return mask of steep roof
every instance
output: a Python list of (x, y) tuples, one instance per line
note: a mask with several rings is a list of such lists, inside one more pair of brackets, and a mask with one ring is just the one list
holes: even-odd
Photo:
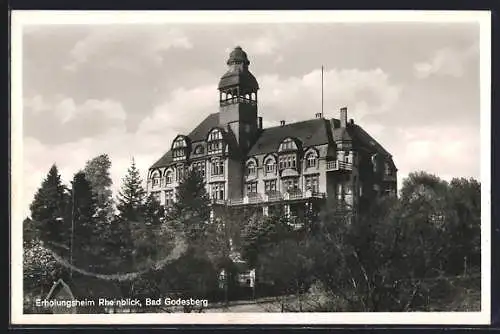
[[(198, 124), (198, 126), (191, 131), (188, 136), (192, 142), (203, 141), (205, 140), (208, 133), (211, 129), (219, 124), (218, 113), (212, 113), (205, 118), (202, 122)], [(153, 164), (150, 168), (154, 168), (163, 167), (168, 165), (173, 162), (172, 153), (170, 148), (160, 159)]]
[(376, 152), (388, 158), (392, 156), (388, 151), (360, 126), (356, 124), (349, 125), (350, 131), (349, 131), (354, 140), (358, 141), (365, 146), (372, 148)]
[(303, 148), (316, 145), (328, 144), (332, 140), (329, 140), (329, 121), (325, 119), (319, 118), (282, 125), (263, 129), (259, 137), (248, 154), (249, 156), (254, 155), (271, 153), (277, 151), (280, 142), (287, 137), (298, 138), (301, 142)]
[[(360, 126), (356, 124), (349, 123), (346, 128), (339, 128), (340, 122), (336, 119), (315, 118), (313, 119), (263, 129), (260, 133), (256, 141), (250, 150), (248, 156), (271, 153), (277, 151), (279, 143), (287, 137), (296, 138), (300, 140), (303, 148), (337, 142), (341, 140), (351, 140), (360, 145), (370, 148), (386, 157), (393, 157), (390, 153)], [(204, 141), (209, 131), (213, 128), (219, 126), (219, 113), (212, 113), (206, 117), (203, 121), (190, 132), (188, 136), (192, 142)], [(172, 163), (172, 154), (170, 150), (149, 168), (156, 168), (166, 166)], [(227, 137), (232, 147), (235, 147), (235, 139)]]

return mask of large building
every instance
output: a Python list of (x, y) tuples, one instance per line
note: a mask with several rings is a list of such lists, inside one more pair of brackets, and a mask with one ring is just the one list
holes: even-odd
[(249, 70), (250, 61), (241, 47), (236, 47), (230, 54), (227, 61), (228, 69), (219, 82), (219, 111), (210, 114), (188, 134), (180, 134), (172, 141), (170, 150), (151, 166), (148, 173), (148, 192), (155, 194), (167, 206), (175, 201), (176, 188), (188, 168), (196, 168), (204, 175), (207, 190), (215, 204), (236, 207), (256, 207), (267, 215), (270, 209), (282, 207), (288, 215), (299, 215), (305, 208), (324, 203), (329, 199), (353, 212), (361, 210), (376, 196), (396, 193), (397, 170), (390, 153), (348, 116), (347, 108), (340, 108), (338, 118), (328, 119), (318, 112), (313, 118), (289, 124), (284, 119), (279, 126), (263, 128), (258, 108), (258, 82)]

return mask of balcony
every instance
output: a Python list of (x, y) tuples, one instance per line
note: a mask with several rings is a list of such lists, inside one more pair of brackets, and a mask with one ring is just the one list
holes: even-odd
[(351, 171), (352, 169), (352, 163), (351, 163), (335, 160), (331, 161), (327, 161), (326, 164), (326, 171), (333, 171), (344, 170)]
[(384, 174), (383, 179), (383, 181), (390, 182), (396, 182), (397, 180), (397, 179), (396, 175), (390, 175)]
[(249, 99), (242, 97), (234, 97), (227, 100), (224, 100), (220, 101), (220, 106), (225, 106), (234, 104), (239, 103), (244, 103), (252, 105), (257, 105), (257, 101)]
[[(244, 198), (234, 199), (230, 199), (225, 203), (232, 206), (252, 204), (259, 204), (272, 203), (286, 201), (291, 201), (305, 199), (313, 198), (317, 198), (321, 199), (326, 197), (325, 193), (314, 192), (310, 191), (303, 192), (295, 192), (282, 194), (282, 193), (276, 191), (271, 193), (262, 195), (263, 194), (258, 194), (250, 196), (245, 196)], [(216, 204), (221, 204), (220, 202)]]

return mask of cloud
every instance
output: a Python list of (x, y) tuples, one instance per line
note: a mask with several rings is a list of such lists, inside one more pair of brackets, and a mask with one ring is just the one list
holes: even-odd
[(392, 143), (391, 154), (392, 152), (397, 166), (402, 173), (402, 177), (411, 172), (423, 170), (448, 180), (454, 177), (463, 176), (478, 177), (480, 169), (480, 150), (479, 129), (467, 127), (458, 127), (450, 125), (440, 125), (442, 126), (420, 127), (409, 127), (405, 129), (400, 129), (395, 132), (395, 137), (399, 139)]
[[(75, 71), (82, 65), (88, 63), (99, 65), (104, 68), (112, 68), (129, 71), (140, 71), (140, 65), (148, 64), (158, 66), (162, 64), (163, 60), (162, 53), (170, 49), (191, 49), (193, 46), (190, 40), (178, 29), (160, 29), (152, 30), (145, 27), (138, 27), (134, 29), (124, 26), (106, 26), (105, 29), (95, 29), (84, 38), (78, 41), (70, 51), (73, 61), (64, 67), (66, 70)], [(142, 60), (138, 62), (138, 58)]]
[[(359, 120), (366, 114), (376, 114), (386, 112), (398, 100), (400, 87), (391, 81), (388, 75), (380, 69), (362, 71), (357, 69), (332, 69), (324, 72), (323, 104), (326, 117), (338, 117), (337, 110), (343, 106), (348, 106), (350, 110), (350, 115)], [(259, 97), (260, 104), (264, 119), (268, 118), (268, 122), (284, 119), (290, 122), (313, 117), (315, 113), (321, 110), (321, 70), (315, 70), (300, 76), (281, 78), (277, 75), (265, 75), (260, 78), (259, 83), (261, 90)]]
[(460, 49), (447, 47), (437, 50), (429, 60), (422, 62), (414, 63), (414, 73), (417, 78), (421, 79), (425, 79), (433, 75), (446, 76), (451, 76), (457, 78), (463, 76), (466, 69), (466, 63), (472, 56), (477, 55), (479, 48), (477, 43), (466, 49)]
[(87, 100), (82, 103), (77, 103), (73, 98), (58, 96), (47, 98), (40, 95), (35, 95), (34, 97), (23, 99), (23, 107), (24, 129), (25, 136), (36, 138), (43, 143), (54, 144), (59, 144), (72, 141), (83, 137), (87, 137), (104, 135), (108, 135), (117, 131), (124, 131), (127, 114), (121, 103), (117, 101), (109, 99), (100, 100), (92, 99)]
[(189, 132), (210, 113), (218, 112), (218, 93), (216, 85), (205, 85), (190, 89), (180, 88), (173, 91), (164, 102), (155, 107), (151, 115), (147, 117), (139, 124), (138, 133), (168, 133), (172, 130), (172, 137), (179, 133), (187, 134)]

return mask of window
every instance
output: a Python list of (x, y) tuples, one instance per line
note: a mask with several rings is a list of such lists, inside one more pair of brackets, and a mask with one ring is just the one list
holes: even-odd
[(179, 160), (184, 159), (186, 155), (187, 143), (185, 139), (186, 138), (180, 137), (173, 142), (172, 149), (173, 160)]
[(280, 144), (280, 147), (279, 151), (295, 150), (297, 148), (295, 143), (292, 138), (287, 138)]
[(176, 148), (182, 148), (187, 146), (186, 143), (185, 139), (183, 138), (179, 138), (175, 140), (173, 144), (173, 148), (175, 149)]
[(257, 192), (257, 182), (246, 183), (246, 192), (247, 196), (251, 194), (256, 194)]
[(154, 192), (152, 192), (152, 194), (153, 198), (157, 201), (160, 201), (160, 192), (158, 191)]
[(279, 165), (280, 169), (295, 168), (296, 168), (296, 154), (290, 154), (286, 155), (281, 155), (279, 159)]
[(392, 171), (390, 166), (389, 163), (386, 162), (384, 165), (385, 169), (384, 170), (385, 175), (388, 176), (392, 176)]
[(220, 130), (216, 129), (212, 131), (209, 136), (209, 141), (222, 140), (222, 134)]
[(265, 162), (265, 172), (266, 174), (271, 173), (275, 173), (275, 169), (276, 165), (275, 162), (273, 158), (267, 158)]
[(352, 193), (352, 187), (350, 184), (344, 183), (338, 183), (337, 186), (337, 191), (336, 191), (338, 200), (339, 199), (344, 199), (345, 195), (351, 195)]
[(166, 182), (167, 184), (171, 184), (173, 180), (173, 176), (171, 171), (167, 171), (165, 175), (166, 177)]
[(212, 161), (212, 175), (224, 175), (224, 161), (222, 160), (216, 160)]
[(256, 174), (256, 166), (255, 162), (251, 161), (247, 164), (247, 175), (251, 176), (255, 176)]
[(198, 147), (197, 145), (194, 151), (195, 154), (202, 154), (204, 153), (204, 149), (202, 145), (198, 145)]
[(200, 161), (200, 162), (193, 163), (192, 167), (198, 171), (203, 178), (205, 178), (205, 163), (204, 161)]
[(276, 180), (266, 180), (265, 183), (265, 192), (266, 194), (274, 192), (277, 190), (276, 187), (277, 183)]
[(345, 151), (344, 156), (344, 160), (346, 163), (350, 163), (349, 162), (350, 156), (349, 158), (350, 153), (349, 151)]
[(292, 178), (287, 178), (283, 179), (283, 188), (285, 191), (298, 190), (298, 177), (294, 177)]
[(153, 187), (157, 187), (160, 186), (160, 173), (158, 171), (154, 171), (156, 172), (153, 172), (152, 177), (152, 185)]
[(308, 190), (313, 191), (311, 192), (315, 193), (319, 192), (319, 175), (317, 174), (313, 175), (309, 175), (305, 176), (305, 189)]
[(174, 201), (174, 190), (166, 190), (165, 193), (165, 206), (167, 206), (167, 207), (172, 205)]
[(184, 166), (178, 166), (176, 169), (176, 177), (177, 181), (179, 181), (183, 180), (183, 179), (185, 175), (185, 170)]
[(311, 152), (307, 154), (306, 161), (306, 166), (307, 168), (316, 167), (317, 165), (317, 157), (316, 152)]
[(224, 193), (225, 183), (223, 182), (219, 182), (221, 183), (215, 183), (211, 184), (211, 195), (212, 199), (220, 200), (224, 200), (225, 198)]
[(208, 152), (211, 153), (217, 153), (222, 152), (223, 148), (223, 138), (221, 130), (217, 129), (215, 129), (209, 134), (208, 141)]

